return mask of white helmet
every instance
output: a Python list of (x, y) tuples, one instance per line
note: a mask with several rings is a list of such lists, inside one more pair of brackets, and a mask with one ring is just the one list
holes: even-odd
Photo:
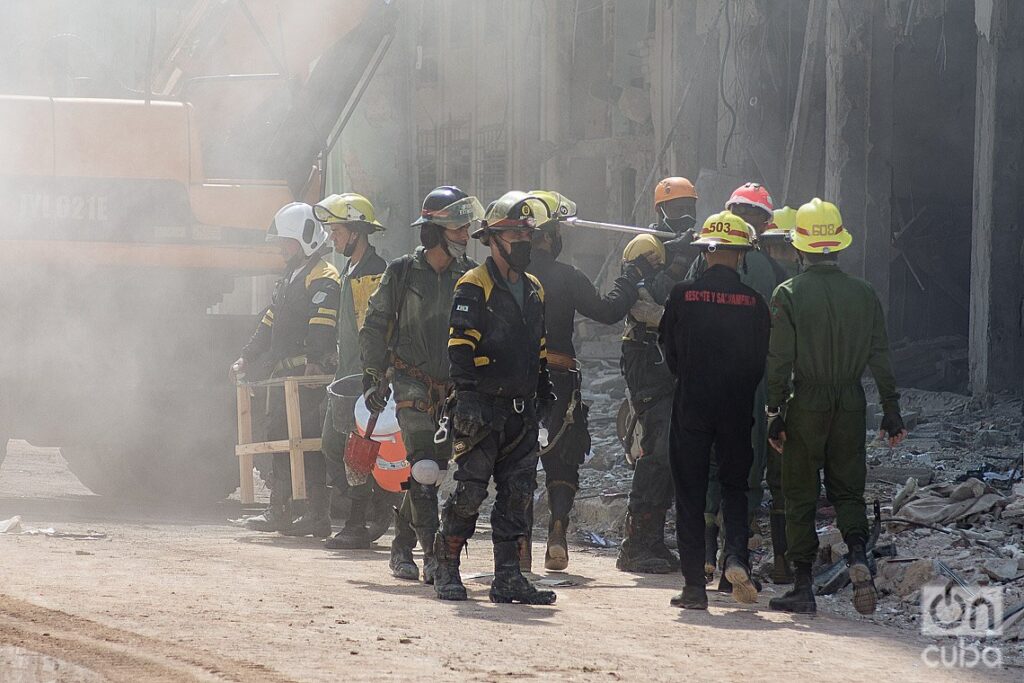
[(316, 220), (311, 206), (301, 202), (293, 202), (283, 207), (277, 212), (271, 225), (267, 232), (266, 241), (270, 242), (279, 239), (294, 239), (300, 244), (304, 254), (308, 257), (315, 253), (327, 240), (328, 236), (322, 225)]

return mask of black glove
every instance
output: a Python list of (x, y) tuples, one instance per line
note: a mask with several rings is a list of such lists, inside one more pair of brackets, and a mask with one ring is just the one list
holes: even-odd
[(894, 412), (888, 412), (884, 413), (883, 418), (880, 424), (880, 431), (884, 432), (887, 438), (893, 438), (897, 436), (905, 430), (905, 425), (900, 413), (896, 411)]
[(687, 230), (676, 237), (663, 243), (667, 254), (667, 261), (671, 262), (674, 257), (684, 253), (690, 249), (692, 243), (696, 238), (696, 234), (691, 230)]
[(389, 386), (382, 384), (367, 390), (364, 394), (364, 399), (367, 407), (371, 413), (377, 414), (381, 413), (385, 409), (391, 392)]
[(657, 273), (657, 269), (650, 262), (646, 255), (642, 255), (623, 263), (622, 268), (622, 276), (635, 287), (643, 280), (651, 278)]
[(489, 406), (485, 401), (482, 395), (476, 392), (468, 391), (459, 391), (456, 395), (456, 401), (452, 416), (453, 424), (456, 434), (462, 436), (474, 437), (489, 424), (487, 416)]

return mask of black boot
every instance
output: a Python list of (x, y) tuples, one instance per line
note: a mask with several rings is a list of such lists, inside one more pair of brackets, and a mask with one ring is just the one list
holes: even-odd
[(708, 599), (705, 587), (701, 585), (685, 585), (682, 592), (671, 598), (670, 603), (673, 607), (687, 609), (706, 610), (708, 606)]
[(288, 529), (281, 531), (282, 535), (295, 536), (312, 536), (316, 538), (328, 538), (331, 534), (330, 506), (329, 491), (326, 485), (311, 485), (308, 490), (309, 497), (306, 503), (306, 511), (294, 521)]
[[(443, 536), (440, 532), (435, 536), (434, 550), (437, 566), (434, 578), (434, 587), (438, 598), (442, 600), (455, 601), (462, 601), (467, 599), (467, 592), (462, 582), (459, 570), (460, 562), (460, 553), (465, 544), (465, 539), (453, 536)], [(518, 563), (518, 555), (514, 560)]]
[(514, 541), (494, 542), (494, 551), (495, 571), (489, 595), (491, 602), (498, 603), (518, 603), (534, 605), (549, 605), (555, 603), (556, 595), (553, 591), (538, 589), (523, 576), (520, 569), (520, 542)]
[(719, 527), (715, 524), (705, 526), (705, 551), (704, 570), (706, 583), (712, 583), (717, 565), (718, 545)]
[(665, 542), (664, 534), (666, 510), (662, 510), (658, 512), (652, 512), (651, 533), (652, 542), (651, 547), (651, 551), (655, 556), (663, 559), (672, 566), (673, 571), (679, 570), (680, 566), (680, 560), (678, 554), (668, 547)]
[(816, 604), (813, 587), (810, 563), (795, 563), (793, 588), (781, 597), (770, 599), (769, 608), (776, 611), (780, 611), (803, 614), (816, 614)]
[(283, 532), (290, 527), (292, 520), (288, 504), (290, 500), (290, 484), (286, 490), (286, 483), (273, 481), (272, 486), (269, 505), (262, 514), (246, 519), (244, 526), (248, 529), (263, 532)]
[(348, 517), (342, 530), (337, 533), (333, 538), (328, 539), (325, 545), (327, 549), (369, 549), (372, 544), (366, 525), (367, 499), (353, 497)]
[(853, 585), (854, 592), (852, 602), (856, 610), (863, 615), (869, 615), (875, 613), (877, 602), (877, 593), (866, 555), (865, 543), (862, 537), (851, 536), (847, 541), (849, 551), (847, 557), (850, 578)]
[(745, 561), (731, 554), (726, 560), (723, 576), (731, 585), (731, 593), (734, 600), (741, 603), (749, 604), (756, 603), (760, 587), (751, 578), (749, 569)]
[(528, 573), (532, 572), (532, 534), (518, 538), (517, 544), (517, 552), (519, 559), (519, 568), (522, 573)]
[(773, 568), (770, 577), (773, 583), (779, 585), (793, 583), (793, 570), (785, 557), (788, 547), (786, 536), (786, 530), (785, 513), (780, 511), (773, 511), (770, 515), (770, 529), (774, 560)]
[(399, 510), (394, 509), (396, 534), (391, 544), (389, 566), (393, 576), (400, 579), (417, 581), (419, 577), (419, 569), (413, 558), (413, 551), (417, 538), (415, 532), (408, 521)]
[[(653, 512), (648, 509), (635, 512), (626, 512), (625, 537), (619, 551), (615, 567), (621, 571), (641, 573), (664, 574), (670, 573), (679, 568), (664, 558), (659, 556), (651, 550), (656, 540), (660, 539), (663, 545), (663, 528), (653, 529)], [(658, 538), (653, 537), (656, 532)]]

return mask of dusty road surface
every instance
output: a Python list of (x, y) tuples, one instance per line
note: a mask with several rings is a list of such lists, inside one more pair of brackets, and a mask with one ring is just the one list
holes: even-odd
[[(83, 535), (87, 537), (0, 534), (0, 681), (175, 681), (500, 680), (523, 677), (539, 680), (604, 681), (757, 680), (906, 681), (1022, 680), (1022, 670), (931, 669), (920, 658), (925, 641), (849, 619), (792, 617), (767, 611), (767, 592), (755, 608), (741, 608), (714, 594), (707, 613), (680, 612), (667, 604), (677, 585), (676, 577), (637, 577), (615, 571), (611, 554), (577, 551), (571, 555), (571, 574), (555, 575), (577, 585), (561, 588), (555, 607), (497, 606), (487, 602), (487, 584), (469, 580), (471, 602), (438, 603), (429, 587), (395, 580), (387, 572), (387, 540), (372, 551), (327, 553), (317, 542), (247, 532), (225, 522), (239, 511), (228, 502), (200, 510), (157, 510), (93, 497), (68, 473), (58, 451), (12, 442), (9, 456), (0, 469), (0, 520), (21, 514), (23, 527)], [(489, 571), (489, 542), (483, 536), (473, 541), (464, 564), (467, 574)]]

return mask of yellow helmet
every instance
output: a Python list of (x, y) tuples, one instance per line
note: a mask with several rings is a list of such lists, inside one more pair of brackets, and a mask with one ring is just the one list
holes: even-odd
[(834, 204), (815, 198), (800, 207), (796, 214), (796, 223), (793, 235), (793, 246), (801, 252), (827, 254), (840, 251), (852, 244), (852, 236), (844, 229), (840, 212)]
[(382, 232), (386, 229), (376, 220), (374, 206), (365, 196), (355, 193), (343, 193), (328, 196), (313, 207), (314, 214), (317, 220), (325, 224), (339, 223), (354, 224), (369, 232)]
[(544, 228), (563, 220), (577, 215), (577, 207), (575, 203), (560, 193), (552, 191), (540, 190), (534, 190), (527, 193), (541, 200), (547, 208), (548, 212), (548, 219), (539, 223), (539, 227)]
[(472, 237), (479, 239), (485, 245), (489, 244), (489, 237), (491, 233), (505, 230), (537, 230), (541, 221), (547, 220), (548, 210), (547, 205), (539, 198), (520, 191), (509, 191), (488, 206), (481, 226), (471, 233)]
[(739, 249), (746, 250), (752, 248), (755, 237), (753, 228), (742, 219), (727, 210), (709, 216), (704, 223), (697, 239), (691, 243), (695, 246), (702, 247), (710, 251), (718, 249)]
[(664, 245), (659, 239), (652, 235), (647, 234), (643, 234), (635, 237), (627, 244), (623, 252), (622, 260), (626, 262), (632, 261), (639, 257), (654, 253), (657, 259), (657, 265), (664, 265), (666, 261), (666, 251)]
[(782, 207), (773, 211), (773, 218), (767, 229), (760, 234), (759, 239), (763, 241), (777, 239), (792, 241), (792, 233), (796, 225), (796, 220), (797, 210), (787, 206)]

